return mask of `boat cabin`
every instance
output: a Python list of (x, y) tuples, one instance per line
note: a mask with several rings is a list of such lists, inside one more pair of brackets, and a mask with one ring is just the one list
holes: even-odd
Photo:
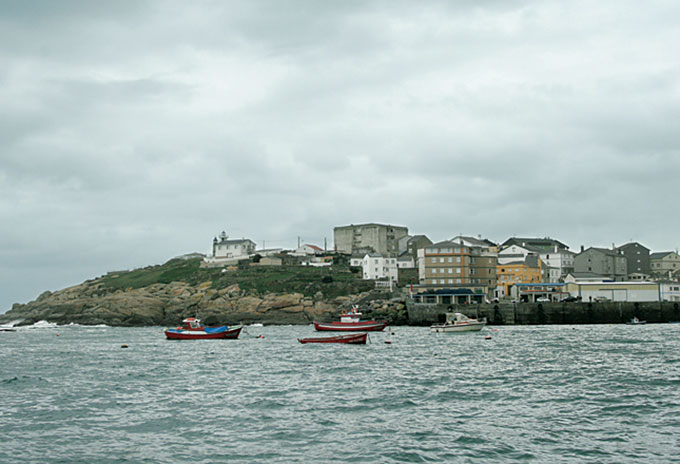
[(199, 319), (192, 317), (188, 317), (190, 318), (187, 318), (182, 321), (184, 325), (185, 328), (194, 329), (201, 329), (202, 327), (201, 323)]
[(358, 311), (358, 306), (353, 306), (349, 312), (344, 310), (341, 313), (340, 318), (340, 322), (346, 323), (347, 322), (359, 322), (361, 318), (362, 313)]

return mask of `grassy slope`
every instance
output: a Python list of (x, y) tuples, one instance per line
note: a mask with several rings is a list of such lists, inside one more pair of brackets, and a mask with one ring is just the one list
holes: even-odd
[(320, 291), (327, 297), (332, 297), (359, 293), (373, 288), (373, 282), (361, 280), (359, 274), (351, 273), (347, 267), (335, 266), (328, 268), (319, 268), (296, 266), (246, 267), (237, 271), (221, 272), (220, 268), (203, 269), (199, 267), (200, 259), (192, 260), (172, 260), (162, 265), (148, 267), (127, 272), (110, 273), (101, 278), (101, 282), (109, 289), (141, 288), (155, 283), (169, 283), (175, 281), (181, 281), (194, 285), (212, 281), (211, 288), (220, 289), (237, 283), (243, 290), (259, 293), (269, 292), (280, 293), (295, 292), (310, 296)]

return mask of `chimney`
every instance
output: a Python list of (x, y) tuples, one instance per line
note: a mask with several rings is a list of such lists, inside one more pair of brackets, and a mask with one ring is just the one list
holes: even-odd
[(584, 252), (584, 245), (582, 245), (580, 246), (581, 252)]
[(615, 244), (616, 243), (612, 243), (612, 250), (615, 250), (616, 249)]

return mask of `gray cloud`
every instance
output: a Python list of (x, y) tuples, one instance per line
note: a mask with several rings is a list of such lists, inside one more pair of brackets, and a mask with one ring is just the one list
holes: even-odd
[(573, 246), (605, 245), (635, 239), (658, 251), (679, 247), (675, 176), (680, 170), (680, 69), (673, 47), (680, 39), (676, 23), (680, 8), (676, 2), (558, 2), (554, 1), (482, 2), (344, 2), (329, 4), (299, 0), (294, 2), (4, 2), (0, 8), (0, 251), (0, 312), (45, 290), (59, 288), (111, 270), (155, 263), (187, 251), (208, 251), (212, 236), (224, 228), (233, 236), (247, 236), (268, 246), (294, 246), (298, 236), (313, 243), (331, 242), (333, 225), (371, 221), (401, 224), (438, 241), (459, 233), (481, 234), (499, 242), (511, 235), (551, 235)]

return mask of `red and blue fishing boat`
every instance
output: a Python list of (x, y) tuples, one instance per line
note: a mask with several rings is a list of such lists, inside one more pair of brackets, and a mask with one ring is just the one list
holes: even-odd
[(343, 310), (339, 322), (328, 322), (330, 323), (314, 321), (314, 326), (317, 331), (382, 331), (389, 325), (389, 321), (383, 320), (379, 321), (371, 320), (361, 320), (362, 313), (358, 311), (358, 307), (354, 306), (349, 312)]
[(202, 325), (199, 319), (190, 317), (183, 320), (183, 325), (173, 329), (169, 329), (165, 330), (165, 334), (168, 339), (185, 339), (189, 340), (202, 339), (237, 339), (242, 329), (242, 326), (228, 327), (229, 326), (209, 327)]
[(356, 334), (351, 334), (328, 337), (307, 338), (299, 339), (298, 340), (301, 344), (312, 343), (333, 343), (356, 344), (366, 344), (366, 342), (368, 335), (367, 333), (360, 333)]

